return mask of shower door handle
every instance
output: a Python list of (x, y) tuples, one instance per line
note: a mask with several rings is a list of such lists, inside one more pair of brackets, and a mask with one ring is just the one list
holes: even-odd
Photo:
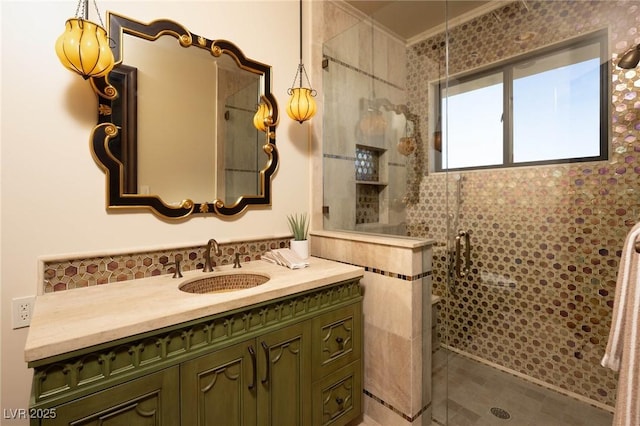
[[(470, 230), (466, 231), (459, 231), (456, 237), (455, 249), (455, 266), (456, 274), (458, 278), (463, 278), (469, 273), (470, 269), (471, 262), (470, 253), (471, 249), (470, 242), (470, 235), (471, 231)], [(465, 253), (464, 268), (462, 266), (463, 261), (461, 256), (462, 248), (462, 240), (464, 237), (465, 250), (464, 248)]]

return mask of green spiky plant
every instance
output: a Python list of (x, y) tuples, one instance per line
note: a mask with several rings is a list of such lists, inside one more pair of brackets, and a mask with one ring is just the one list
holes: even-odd
[(305, 212), (299, 216), (298, 214), (290, 215), (287, 217), (289, 224), (290, 229), (294, 236), (294, 240), (299, 241), (307, 240), (308, 231), (309, 225), (307, 218), (307, 214)]

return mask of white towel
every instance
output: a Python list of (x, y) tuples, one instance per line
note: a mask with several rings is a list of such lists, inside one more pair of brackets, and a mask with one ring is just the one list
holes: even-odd
[(637, 223), (627, 235), (621, 257), (616, 286), (612, 322), (606, 350), (602, 361), (602, 365), (619, 372), (615, 411), (613, 425), (618, 426), (640, 426), (640, 276), (639, 271), (640, 255), (635, 250), (635, 243), (640, 240), (640, 223)]

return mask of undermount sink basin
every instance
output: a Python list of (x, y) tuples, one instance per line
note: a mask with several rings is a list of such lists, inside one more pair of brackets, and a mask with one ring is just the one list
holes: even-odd
[(184, 283), (179, 286), (180, 291), (197, 294), (202, 294), (233, 291), (250, 288), (266, 283), (270, 279), (268, 276), (254, 273), (231, 273), (225, 274), (215, 275), (194, 279)]

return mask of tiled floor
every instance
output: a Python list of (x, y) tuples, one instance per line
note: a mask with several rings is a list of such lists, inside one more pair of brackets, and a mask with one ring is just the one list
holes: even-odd
[[(613, 415), (608, 412), (542, 387), (459, 355), (449, 355), (448, 376), (448, 424), (446, 420), (446, 394), (447, 369), (445, 363), (448, 351), (440, 348), (434, 355), (433, 379), (434, 378), (433, 425), (466, 426), (611, 426)], [(492, 407), (504, 410), (511, 418), (502, 419), (491, 413)]]
[[(491, 367), (458, 355), (454, 355), (441, 348), (434, 355), (433, 380), (433, 420), (430, 426), (611, 426), (613, 417), (611, 413), (572, 398), (547, 389)], [(393, 425), (380, 425), (365, 415), (357, 426), (395, 426)], [(509, 414), (509, 419), (502, 419), (491, 413), (492, 408), (500, 409)], [(448, 424), (447, 420), (447, 374), (448, 378)], [(447, 373), (446, 359), (449, 353)]]
[(361, 422), (353, 426), (381, 426), (376, 422), (371, 419), (365, 415), (362, 420)]

